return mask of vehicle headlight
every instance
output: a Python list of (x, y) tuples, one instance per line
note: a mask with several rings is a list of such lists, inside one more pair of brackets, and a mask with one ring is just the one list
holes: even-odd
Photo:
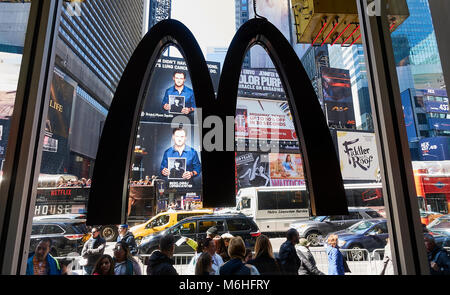
[(338, 245), (339, 247), (343, 247), (346, 243), (346, 241), (342, 240), (338, 240)]

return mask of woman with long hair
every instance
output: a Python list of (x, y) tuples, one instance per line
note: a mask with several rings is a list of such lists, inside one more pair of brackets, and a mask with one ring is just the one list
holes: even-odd
[(130, 253), (129, 246), (124, 242), (117, 242), (114, 248), (114, 262), (115, 264), (114, 269), (116, 275), (141, 275), (141, 270), (138, 262), (134, 259)]
[(279, 266), (274, 256), (272, 246), (270, 241), (268, 237), (264, 235), (260, 235), (257, 239), (255, 245), (255, 258), (249, 261), (248, 264), (254, 265), (257, 268), (261, 275), (277, 275), (281, 274)]
[(205, 252), (201, 254), (197, 260), (195, 267), (195, 275), (211, 275), (212, 271), (213, 273), (212, 264), (212, 259), (211, 255), (207, 252)]
[(92, 275), (115, 275), (114, 268), (114, 261), (112, 257), (110, 255), (104, 254), (97, 261), (95, 265), (93, 270)]

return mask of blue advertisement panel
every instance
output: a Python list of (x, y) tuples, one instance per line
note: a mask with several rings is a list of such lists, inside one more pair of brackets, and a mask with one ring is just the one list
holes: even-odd
[(420, 156), (422, 161), (437, 161), (450, 160), (450, 137), (441, 136), (437, 137), (425, 138), (420, 141)]
[(434, 118), (429, 118), (429, 125), (431, 129), (437, 130), (450, 131), (450, 119)]
[(408, 138), (408, 141), (412, 141), (414, 139), (418, 137), (416, 128), (414, 120), (414, 114), (411, 102), (411, 97), (410, 90), (408, 89), (401, 93), (401, 98), (405, 124)]
[(449, 113), (449, 106), (448, 102), (429, 101), (425, 101), (424, 104), (426, 111), (426, 112), (437, 113), (445, 113), (445, 114)]

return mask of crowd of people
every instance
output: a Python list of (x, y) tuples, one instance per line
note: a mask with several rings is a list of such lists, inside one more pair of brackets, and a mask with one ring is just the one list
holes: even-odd
[[(198, 275), (326, 275), (317, 268), (316, 262), (309, 248), (310, 244), (306, 239), (300, 238), (296, 229), (290, 228), (286, 234), (286, 240), (280, 247), (277, 258), (275, 257), (270, 239), (262, 234), (257, 238), (253, 251), (245, 246), (244, 240), (239, 236), (234, 236), (229, 233), (219, 235), (216, 227), (210, 227), (206, 233), (206, 238), (198, 242), (190, 239), (184, 241), (194, 249), (196, 253), (189, 263), (187, 274)], [(113, 251), (113, 257), (104, 253), (106, 242), (99, 234), (99, 228), (92, 228), (90, 239), (85, 243), (81, 254), (84, 260), (84, 275), (142, 275), (141, 267), (136, 258), (137, 248), (134, 238), (127, 225), (119, 225), (119, 235)], [(70, 261), (64, 259), (60, 261), (52, 257), (49, 253), (52, 243), (51, 239), (45, 238), (39, 242), (33, 255), (28, 259), (26, 275), (53, 275), (70, 274)], [(154, 250), (146, 262), (147, 266), (146, 275), (178, 275), (173, 258), (176, 245), (176, 240), (173, 235), (168, 234), (161, 238), (158, 250)], [(447, 251), (435, 244), (433, 236), (428, 233), (424, 233), (424, 240), (430, 265), (430, 274), (435, 275), (450, 275), (450, 260)], [(339, 249), (338, 235), (332, 234), (327, 237), (326, 253), (328, 258), (328, 275), (344, 275), (351, 272), (344, 257)], [(393, 274), (393, 270), (387, 270), (393, 266), (388, 242), (385, 251), (384, 266), (380, 274)]]

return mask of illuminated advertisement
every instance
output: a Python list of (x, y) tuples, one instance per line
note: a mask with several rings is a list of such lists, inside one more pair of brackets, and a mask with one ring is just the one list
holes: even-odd
[(257, 99), (239, 98), (238, 97), (236, 115), (236, 130), (235, 135), (236, 139), (242, 138), (249, 139), (285, 140), (292, 141), (297, 141), (297, 136), (292, 117), (287, 102)]
[(271, 186), (270, 175), (270, 166), (269, 155), (267, 154), (252, 152), (238, 152), (235, 159), (236, 167), (237, 189), (249, 187)]
[(446, 114), (449, 113), (449, 106), (448, 102), (430, 101), (424, 101), (424, 105), (426, 112), (435, 113), (442, 113)]
[(439, 161), (450, 160), (450, 138), (443, 136), (439, 136), (437, 137), (433, 137), (421, 139), (419, 143), (420, 147), (420, 156), (422, 161)]
[(255, 69), (242, 69), (239, 81), (238, 91), (238, 95), (242, 97), (262, 98), (279, 99), (286, 100), (286, 96), (284, 90), (281, 80), (276, 70), (272, 70), (268, 69), (267, 70)]
[(379, 176), (379, 165), (375, 135), (374, 133), (352, 132), (337, 131), (337, 139), (339, 158), (343, 180), (370, 180), (377, 181)]
[(437, 130), (450, 131), (450, 120), (445, 118), (429, 118), (428, 121), (430, 129)]
[[(181, 58), (165, 57), (161, 57), (155, 65), (155, 69), (149, 84), (148, 95), (141, 114), (141, 121), (150, 122), (170, 123), (176, 116), (184, 116), (189, 119), (191, 124), (195, 124), (196, 116), (195, 116), (197, 108), (186, 62)], [(220, 75), (220, 63), (214, 62), (207, 62), (213, 83), (214, 88), (217, 89), (218, 82)]]
[(412, 106), (411, 99), (410, 90), (408, 89), (401, 93), (402, 107), (403, 109), (405, 125), (409, 141), (411, 141), (416, 138), (417, 138), (417, 131), (415, 125), (414, 118), (414, 114)]
[(302, 158), (300, 154), (284, 154), (273, 153), (269, 154), (270, 168), (270, 172), (271, 186), (289, 186), (304, 185), (305, 183)]
[(351, 86), (350, 79), (350, 75), (348, 70), (324, 67), (321, 68), (322, 78), (322, 87), (324, 104), (326, 107), (326, 116), (330, 125), (344, 127), (348, 128), (355, 125), (355, 119)]

